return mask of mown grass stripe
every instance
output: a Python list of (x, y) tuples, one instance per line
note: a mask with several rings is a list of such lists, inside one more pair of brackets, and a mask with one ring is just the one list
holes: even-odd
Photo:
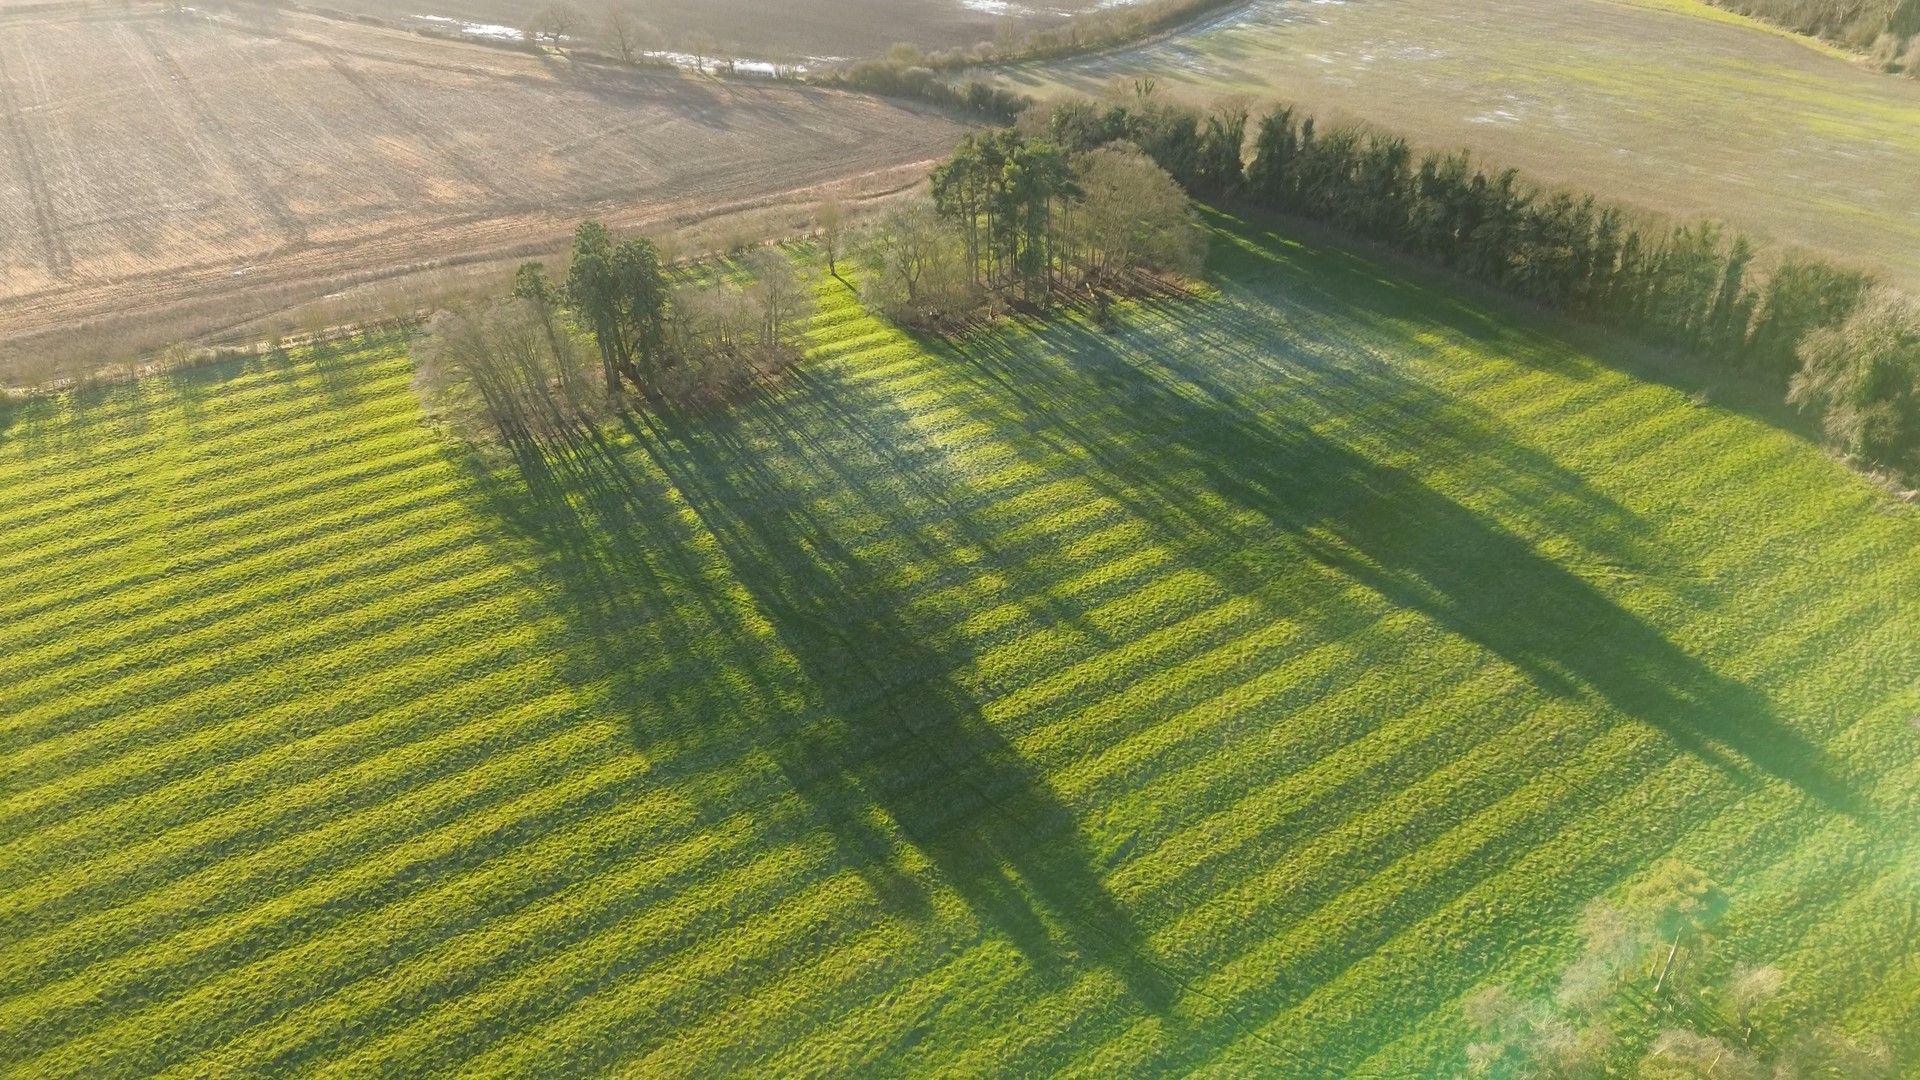
[[(1897, 912), (1899, 845), (1777, 780), (1737, 784), (1641, 721), (1692, 712), (1753, 771), (1737, 722), (1760, 701), (1891, 813), (1912, 802), (1902, 711), (1911, 713), (1916, 526), (1789, 431), (1687, 397), (1702, 372), (1651, 382), (1559, 337), (1550, 322), (1458, 301), (1437, 284), (1221, 221), (1214, 264), (1224, 296), (1118, 305), (1111, 332), (1076, 317), (1007, 320), (945, 341), (899, 333), (824, 281), (811, 361), (781, 386), (724, 414), (644, 423), (612, 438), (625, 504), (543, 501), (421, 425), (405, 352), (390, 342), (126, 387), (16, 421), (0, 451), (0, 660), (1, 879), (19, 884), (0, 942), (34, 958), (0, 973), (8, 1069), (38, 1074), (440, 1070), (926, 1068), (1137, 1071), (1285, 1069), (1290, 1046), (1334, 1069), (1457, 1070), (1460, 996), (1482, 980), (1544, 978), (1570, 955), (1577, 907), (1671, 850), (1706, 863), (1753, 906), (1730, 939), (1788, 956), (1796, 1010), (1864, 1025), (1900, 1018), (1914, 970), (1828, 927)], [(1165, 1014), (1146, 1008), (1124, 974), (1152, 960), (1174, 981)]]

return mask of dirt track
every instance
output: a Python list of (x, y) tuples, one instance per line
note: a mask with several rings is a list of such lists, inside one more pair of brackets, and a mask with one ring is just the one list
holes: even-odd
[(196, 17), (53, 12), (0, 18), (0, 344), (76, 324), (126, 323), (223, 296), (236, 316), (256, 297), (284, 297), (292, 287), (548, 243), (587, 213), (633, 222), (770, 196), (853, 175), (885, 172), (935, 156), (958, 137), (956, 122), (929, 110), (812, 88), (617, 71), (302, 16), (247, 27)]

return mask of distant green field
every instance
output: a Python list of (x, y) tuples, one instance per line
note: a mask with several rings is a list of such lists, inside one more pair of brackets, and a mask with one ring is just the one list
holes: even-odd
[(1145, 1069), (1399, 1074), (1461, 1066), (1460, 997), (1492, 980), (1540, 989), (1571, 953), (1579, 908), (1671, 852), (1714, 874), (1734, 897), (1725, 950), (1783, 966), (1800, 1016), (1911, 1038), (1920, 1028), (1920, 959), (1899, 944), (1920, 893), (1919, 797), (1920, 521), (1768, 416), (1699, 401), (1687, 378), (1645, 379), (1533, 322), (1355, 256), (1214, 218), (1217, 295), (1127, 305), (1111, 335), (1075, 319), (997, 325), (956, 344), (920, 343), (868, 316), (842, 285), (824, 284), (814, 357), (780, 393), (698, 421), (646, 420), (531, 483), (481, 467), (421, 423), (404, 351), (392, 343), (198, 370), (13, 411), (0, 440), (0, 1072), (27, 1077), (463, 1070), (479, 1073), (928, 1070), (1137, 1074)]
[(1114, 80), (1152, 76), (1163, 88), (1188, 96), (1245, 95), (1257, 103), (1277, 97), (1330, 118), (1357, 118), (1381, 124), (1437, 149), (1465, 146), (1537, 177), (1678, 215), (1722, 217), (1778, 246), (1802, 246), (1841, 261), (1883, 270), (1906, 288), (1920, 285), (1920, 81), (1880, 74), (1828, 47), (1695, 0), (1357, 0), (1253, 0), (1227, 17), (1140, 48), (1030, 68), (1008, 76), (1011, 86), (1029, 92), (1100, 90)]

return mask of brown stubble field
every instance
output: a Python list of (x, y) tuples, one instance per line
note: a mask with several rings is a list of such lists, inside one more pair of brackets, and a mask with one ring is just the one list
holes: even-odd
[(553, 244), (587, 213), (630, 224), (763, 200), (849, 177), (907, 171), (952, 145), (959, 125), (941, 114), (895, 102), (791, 85), (614, 70), (301, 15), (249, 26), (192, 14), (0, 7), (0, 367), (32, 361), (49, 336), (178, 323), (207, 331), (368, 276)]

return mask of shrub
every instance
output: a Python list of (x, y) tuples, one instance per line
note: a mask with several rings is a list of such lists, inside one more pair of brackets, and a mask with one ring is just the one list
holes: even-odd
[(1870, 294), (1841, 325), (1812, 332), (1800, 348), (1802, 369), (1792, 382), (1789, 401), (1821, 411), (1823, 433), (1834, 447), (1868, 465), (1912, 473), (1920, 469), (1920, 302), (1883, 287)]

